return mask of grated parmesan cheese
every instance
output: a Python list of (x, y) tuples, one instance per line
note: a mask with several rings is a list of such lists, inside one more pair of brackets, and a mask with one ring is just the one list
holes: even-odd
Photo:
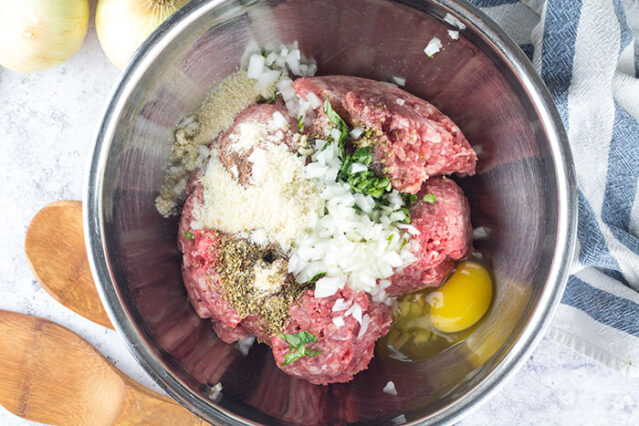
[[(271, 242), (278, 243), (284, 251), (289, 250), (295, 239), (303, 229), (314, 226), (323, 207), (317, 185), (303, 176), (304, 160), (289, 151), (287, 145), (273, 145), (267, 150), (256, 149), (249, 159), (259, 162), (253, 172), (260, 177), (251, 185), (243, 186), (221, 165), (218, 150), (212, 150), (208, 165), (202, 178), (204, 189), (203, 203), (197, 216), (205, 228), (213, 229), (232, 234), (262, 229)], [(262, 154), (255, 155), (256, 151)]]

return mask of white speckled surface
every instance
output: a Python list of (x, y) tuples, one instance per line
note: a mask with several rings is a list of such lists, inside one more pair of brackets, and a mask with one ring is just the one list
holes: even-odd
[[(83, 174), (92, 143), (93, 133), (118, 72), (108, 61), (100, 49), (93, 26), (79, 53), (64, 64), (47, 72), (33, 75), (24, 75), (0, 69), (0, 308), (45, 317), (73, 330), (91, 343), (119, 368), (142, 384), (158, 389), (134, 360), (115, 333), (90, 322), (61, 306), (42, 290), (32, 275), (24, 255), (24, 238), (27, 227), (34, 214), (47, 203), (62, 199), (80, 199), (82, 195)], [(463, 421), (462, 425), (511, 424), (639, 424), (639, 379), (629, 379), (545, 338), (522, 369), (495, 397)], [(30, 424), (0, 407), (0, 425), (17, 425)]]

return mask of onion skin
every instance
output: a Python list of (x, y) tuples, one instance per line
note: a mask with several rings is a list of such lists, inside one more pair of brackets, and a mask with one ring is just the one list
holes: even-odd
[(96, 28), (99, 41), (105, 53), (112, 63), (120, 69), (124, 67), (137, 49), (156, 28), (178, 9), (191, 0), (99, 0), (96, 12)]
[(75, 54), (82, 44), (87, 32), (89, 17), (89, 7), (88, 0), (0, 0), (0, 65), (15, 71), (28, 73), (46, 70), (63, 62)]

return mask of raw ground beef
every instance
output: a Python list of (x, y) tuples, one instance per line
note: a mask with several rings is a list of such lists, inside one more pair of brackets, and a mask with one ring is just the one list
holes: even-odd
[[(352, 127), (361, 125), (375, 131), (376, 142), (373, 146), (373, 165), (378, 173), (388, 176), (394, 188), (403, 192), (418, 193), (418, 201), (410, 207), (411, 223), (420, 231), (414, 253), (419, 260), (391, 276), (392, 285), (385, 290), (390, 296), (399, 296), (424, 287), (439, 285), (455, 266), (454, 261), (465, 257), (471, 249), (472, 228), (470, 223), (468, 202), (460, 188), (452, 180), (435, 176), (452, 173), (469, 175), (475, 172), (476, 155), (457, 126), (432, 105), (390, 84), (355, 77), (332, 76), (298, 79), (293, 84), (295, 91), (303, 97), (312, 92), (321, 99), (328, 97), (333, 107)], [(305, 379), (314, 384), (348, 382), (360, 371), (367, 368), (373, 354), (375, 342), (389, 331), (392, 320), (391, 309), (386, 305), (374, 302), (368, 294), (344, 288), (328, 298), (314, 298), (312, 289), (305, 291), (289, 308), (284, 334), (296, 334), (305, 329), (318, 339), (306, 347), (322, 353), (312, 357), (302, 357), (288, 365), (283, 365), (290, 345), (277, 334), (271, 334), (260, 316), (241, 317), (225, 299), (218, 267), (218, 253), (222, 240), (235, 237), (212, 230), (192, 230), (192, 223), (203, 199), (203, 188), (197, 174), (188, 184), (188, 196), (183, 209), (179, 227), (178, 245), (183, 254), (183, 279), (192, 304), (199, 316), (210, 319), (217, 334), (223, 341), (230, 343), (247, 337), (250, 333), (271, 346), (277, 366), (291, 376)], [(220, 152), (220, 159), (225, 168), (244, 185), (248, 184), (251, 167), (247, 159), (256, 147), (239, 150), (234, 147), (239, 126), (243, 124), (261, 124), (272, 119), (274, 114), (280, 113), (288, 120), (285, 129), (263, 132), (265, 138), (280, 140), (278, 131), (282, 131), (282, 143), (290, 144), (296, 124), (282, 105), (252, 105), (237, 116), (231, 128), (212, 143)], [(349, 305), (358, 304), (361, 308), (361, 322), (347, 310), (332, 312), (335, 301), (341, 298)], [(320, 110), (310, 131), (320, 132), (327, 122), (327, 116)], [(435, 203), (423, 201), (424, 194), (435, 194)], [(339, 317), (345, 322), (340, 327), (332, 321)]]
[[(412, 241), (417, 241), (417, 248), (413, 253), (419, 259), (391, 277), (392, 285), (385, 290), (389, 295), (398, 296), (423, 288), (431, 286), (438, 286), (453, 268), (455, 264), (452, 260), (458, 260), (467, 256), (471, 250), (472, 232), (469, 204), (462, 190), (453, 180), (439, 177), (427, 180), (418, 195), (418, 200), (409, 209), (412, 224), (420, 231), (419, 235), (413, 237)], [(428, 194), (434, 194), (436, 202), (430, 203), (422, 199)]]
[[(184, 205), (178, 231), (178, 246), (183, 254), (182, 272), (183, 280), (191, 302), (198, 315), (202, 318), (210, 318), (218, 335), (224, 342), (229, 343), (239, 340), (248, 336), (247, 330), (239, 324), (242, 319), (223, 297), (219, 275), (215, 268), (217, 260), (217, 248), (223, 235), (219, 232), (208, 230), (191, 230), (191, 224), (194, 212), (202, 202), (203, 188), (197, 177), (193, 177), (188, 186), (189, 196)], [(193, 239), (187, 238), (187, 231), (191, 233)]]
[[(391, 84), (352, 76), (321, 76), (323, 77), (299, 78), (293, 82), (293, 87), (298, 95), (305, 98), (308, 93), (312, 93), (322, 100), (328, 97), (334, 110), (353, 126), (364, 126), (380, 133), (373, 147), (373, 162), (377, 171), (390, 179), (394, 188), (402, 192), (417, 193), (425, 180), (431, 176), (455, 173), (462, 175), (474, 175), (477, 157), (459, 128), (450, 119), (431, 104)], [(325, 121), (324, 113), (319, 113), (319, 120)]]
[(287, 122), (288, 126), (283, 129), (271, 130), (265, 130), (261, 136), (261, 140), (273, 144), (286, 143), (293, 151), (293, 129), (296, 129), (297, 123), (293, 118), (288, 115), (287, 109), (283, 106), (275, 104), (257, 104), (249, 107), (242, 111), (236, 118), (232, 126), (224, 133), (219, 137), (219, 143), (215, 142), (213, 144), (218, 145), (220, 149), (220, 160), (223, 165), (241, 184), (245, 185), (248, 183), (252, 167), (252, 163), (247, 160), (256, 148), (265, 148), (258, 144), (241, 151), (233, 149), (232, 144), (241, 132), (240, 126), (262, 125), (269, 122), (273, 121), (274, 114), (279, 113)]
[[(308, 331), (317, 337), (317, 341), (306, 345), (310, 349), (323, 352), (313, 357), (304, 357), (286, 366), (282, 365), (289, 350), (289, 344), (278, 336), (274, 336), (271, 342), (275, 359), (278, 365), (287, 374), (305, 379), (315, 384), (324, 384), (350, 381), (353, 376), (367, 367), (373, 355), (375, 342), (389, 331), (392, 320), (391, 310), (388, 306), (373, 302), (365, 292), (356, 293), (346, 288), (332, 296), (324, 298), (314, 298), (311, 290), (304, 293), (297, 303), (290, 307), (290, 321), (285, 331), (286, 334), (296, 334), (303, 330)], [(362, 309), (362, 314), (371, 317), (363, 336), (359, 337), (361, 325), (352, 315), (345, 316), (346, 310), (332, 312), (336, 300), (341, 298), (351, 304), (357, 303)], [(343, 317), (344, 325), (338, 327), (332, 322), (335, 317)]]
[[(273, 346), (273, 353), (279, 367), (290, 375), (305, 379), (315, 384), (322, 384), (350, 381), (356, 373), (367, 367), (373, 356), (375, 342), (389, 331), (392, 319), (390, 307), (373, 302), (368, 294), (361, 292), (355, 293), (347, 288), (330, 297), (318, 299), (314, 298), (312, 289), (307, 291), (289, 309), (290, 318), (284, 332), (288, 334), (296, 334), (303, 330), (308, 331), (319, 339), (308, 348), (323, 351), (319, 356), (302, 358), (287, 366), (281, 366), (290, 346), (278, 336), (270, 336), (264, 333), (264, 325), (260, 317), (252, 316), (242, 318), (224, 299), (219, 276), (215, 268), (220, 240), (229, 236), (210, 230), (190, 230), (193, 211), (201, 197), (202, 185), (191, 185), (192, 192), (185, 205), (180, 223), (179, 246), (183, 253), (183, 278), (192, 304), (200, 317), (211, 319), (214, 330), (224, 342), (230, 343), (247, 337), (249, 332), (257, 336), (260, 340)], [(362, 314), (370, 318), (365, 332), (359, 337), (361, 324), (352, 316), (344, 316), (346, 310), (332, 312), (333, 305), (338, 298), (343, 298), (348, 304), (357, 303), (362, 309)], [(343, 316), (344, 325), (337, 327), (331, 319)], [(185, 236), (184, 231), (190, 231), (195, 237), (191, 240)]]

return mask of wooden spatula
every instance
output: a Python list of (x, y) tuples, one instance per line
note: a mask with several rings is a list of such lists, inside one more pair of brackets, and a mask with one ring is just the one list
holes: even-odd
[(207, 424), (170, 399), (147, 389), (133, 381), (114, 367), (86, 341), (68, 329), (47, 320), (27, 315), (0, 310), (0, 396), (0, 402), (6, 409), (23, 418), (44, 423), (58, 425), (201, 425)]
[(25, 242), (26, 255), (35, 276), (45, 290), (56, 300), (80, 315), (106, 327), (113, 328), (104, 309), (92, 279), (84, 243), (82, 224), (82, 204), (78, 201), (59, 201), (48, 205), (39, 211), (33, 219), (28, 229)]

